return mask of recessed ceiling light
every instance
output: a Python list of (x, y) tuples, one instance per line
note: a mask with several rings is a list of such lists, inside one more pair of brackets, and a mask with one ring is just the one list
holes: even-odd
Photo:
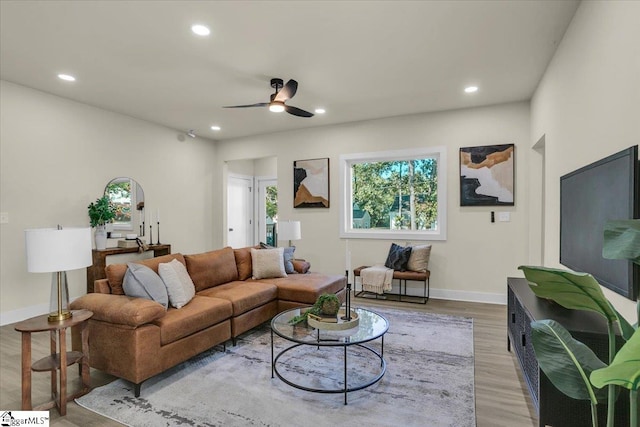
[(212, 125), (210, 128), (212, 129), (210, 130), (216, 131), (220, 131), (221, 129), (221, 127), (216, 125)]
[(191, 27), (192, 32), (198, 35), (203, 36), (207, 36), (210, 34), (210, 30), (207, 26), (199, 24), (196, 24)]
[(469, 86), (464, 89), (465, 93), (474, 93), (478, 91), (478, 87), (476, 86)]
[(323, 114), (327, 111), (323, 108), (317, 108), (314, 110), (316, 114)]
[(58, 78), (65, 81), (69, 81), (72, 82), (76, 80), (77, 79), (73, 76), (66, 74), (58, 74)]

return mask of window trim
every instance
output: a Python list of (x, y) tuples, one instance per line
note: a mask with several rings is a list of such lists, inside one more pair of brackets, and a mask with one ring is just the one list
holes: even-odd
[[(340, 217), (340, 228), (339, 237), (344, 238), (378, 239), (399, 240), (446, 240), (447, 232), (447, 152), (446, 146), (434, 146), (409, 149), (347, 154), (340, 155), (341, 206)], [(438, 229), (421, 231), (417, 230), (381, 230), (355, 229), (351, 228), (352, 204), (351, 198), (352, 192), (352, 164), (361, 162), (378, 161), (409, 160), (429, 157), (437, 159), (438, 199)]]

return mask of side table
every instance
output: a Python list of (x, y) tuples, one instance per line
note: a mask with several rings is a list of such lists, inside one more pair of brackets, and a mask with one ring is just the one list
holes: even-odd
[[(73, 399), (87, 393), (90, 389), (89, 356), (87, 320), (93, 316), (93, 312), (86, 310), (72, 310), (73, 317), (62, 321), (48, 322), (48, 314), (36, 317), (20, 322), (15, 326), (15, 330), (22, 333), (22, 410), (47, 410), (56, 406), (61, 416), (66, 415), (66, 404), (68, 399)], [(53, 400), (33, 408), (31, 400), (31, 370), (38, 372), (51, 371), (51, 388)], [(50, 331), (51, 343), (51, 355), (32, 363), (31, 344), (31, 334), (35, 332), (46, 332)], [(82, 381), (82, 387), (80, 391), (67, 397), (67, 367), (79, 362)], [(74, 351), (66, 352), (66, 329), (73, 326), (81, 327), (82, 347), (82, 352)], [(59, 386), (57, 376), (58, 369), (60, 371)]]

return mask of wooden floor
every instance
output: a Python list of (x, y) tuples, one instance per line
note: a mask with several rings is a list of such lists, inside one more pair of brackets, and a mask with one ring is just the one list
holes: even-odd
[[(537, 427), (537, 419), (514, 355), (506, 351), (506, 306), (431, 299), (426, 305), (378, 301), (360, 298), (353, 298), (353, 305), (361, 304), (387, 306), (434, 313), (474, 318), (475, 379), (477, 427)], [(21, 403), (21, 377), (20, 370), (21, 334), (15, 331), (12, 325), (7, 325), (0, 328), (0, 410), (19, 410)], [(61, 418), (54, 408), (50, 413), (52, 426), (119, 426), (120, 424), (86, 410), (72, 402), (67, 405), (67, 415)], [(34, 372), (32, 376), (32, 400), (35, 406), (49, 400), (50, 374)], [(33, 334), (33, 360), (47, 355), (49, 342), (47, 333)], [(114, 378), (92, 368), (91, 373), (92, 387), (111, 382)], [(79, 390), (80, 384), (77, 367), (70, 368), (69, 391)]]

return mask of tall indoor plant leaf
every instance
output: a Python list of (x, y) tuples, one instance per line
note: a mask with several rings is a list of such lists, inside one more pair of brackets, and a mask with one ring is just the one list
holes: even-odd
[(571, 309), (594, 311), (605, 317), (609, 323), (618, 321), (618, 315), (604, 295), (598, 282), (590, 274), (573, 272), (566, 270), (535, 266), (520, 266), (529, 282), (536, 286), (530, 286), (533, 292), (540, 297), (550, 299), (566, 308)]
[(533, 345), (540, 367), (556, 387), (565, 394), (575, 399), (584, 400), (589, 400), (594, 404), (605, 400), (607, 394), (593, 388), (589, 380), (589, 376), (592, 371), (608, 366), (599, 359), (591, 349), (584, 344), (574, 339), (568, 331), (556, 321), (547, 319), (548, 320), (535, 321), (531, 323)]
[(640, 218), (633, 220), (624, 220), (610, 221), (605, 224), (604, 234), (603, 257), (609, 259), (628, 259), (636, 264), (640, 265)]
[(590, 380), (596, 387), (600, 387), (615, 385), (624, 387), (630, 390), (630, 425), (633, 426), (639, 425), (638, 413), (639, 407), (640, 373), (640, 330), (637, 330), (634, 334), (617, 353), (612, 363), (607, 367), (596, 370), (591, 373)]

